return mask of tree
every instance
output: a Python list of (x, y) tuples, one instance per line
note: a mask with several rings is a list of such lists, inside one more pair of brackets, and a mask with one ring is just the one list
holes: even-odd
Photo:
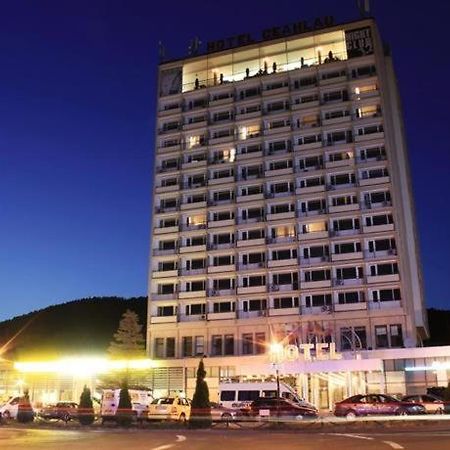
[(128, 359), (145, 356), (145, 339), (142, 333), (142, 325), (139, 324), (139, 317), (135, 312), (127, 309), (125, 313), (122, 315), (117, 332), (113, 334), (114, 339), (111, 342), (108, 349), (109, 354), (114, 358), (119, 359), (119, 358)]
[(117, 423), (122, 426), (127, 426), (131, 425), (132, 421), (132, 413), (133, 415), (130, 393), (129, 395), (128, 385), (126, 381), (124, 381), (121, 388), (119, 395), (119, 401), (116, 416)]
[(447, 386), (443, 391), (443, 397), (444, 401), (450, 401), (450, 381)]
[(196, 387), (194, 393), (191, 408), (190, 423), (191, 427), (204, 428), (211, 426), (212, 421), (210, 404), (209, 399), (209, 391), (207, 383), (205, 380), (206, 374), (204, 367), (203, 358), (201, 358), (197, 371)]
[(90, 425), (94, 422), (95, 418), (92, 399), (91, 396), (91, 392), (89, 388), (85, 385), (81, 394), (79, 403), (78, 412), (78, 418), (81, 425)]

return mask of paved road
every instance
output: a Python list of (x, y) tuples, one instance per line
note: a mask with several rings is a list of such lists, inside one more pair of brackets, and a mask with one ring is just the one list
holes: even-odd
[(33, 450), (37, 449), (54, 450), (121, 450), (125, 449), (136, 450), (245, 450), (283, 450), (287, 449), (304, 450), (347, 450), (351, 449), (378, 450), (404, 449), (409, 450), (439, 450), (450, 449), (450, 427), (448, 431), (398, 432), (376, 433), (305, 433), (290, 431), (282, 432), (266, 430), (203, 430), (199, 431), (185, 430), (181, 431), (167, 430), (132, 430), (128, 431), (106, 430), (87, 431), (10, 428), (0, 428), (0, 450)]

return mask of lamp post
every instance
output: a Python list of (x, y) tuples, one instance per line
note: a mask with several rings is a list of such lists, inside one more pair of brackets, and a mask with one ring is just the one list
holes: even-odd
[(276, 412), (277, 418), (279, 415), (279, 408), (280, 388), (279, 365), (282, 361), (283, 353), (283, 348), (282, 344), (276, 342), (270, 343), (270, 359), (272, 364), (275, 369), (276, 379), (277, 393)]

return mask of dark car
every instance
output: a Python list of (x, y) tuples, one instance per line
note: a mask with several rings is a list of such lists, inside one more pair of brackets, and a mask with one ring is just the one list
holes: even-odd
[(419, 404), (397, 400), (396, 398), (387, 395), (379, 394), (370, 394), (366, 395), (356, 395), (335, 404), (334, 415), (343, 417), (352, 418), (357, 416), (380, 415), (408, 415), (425, 414), (426, 410), (424, 406)]
[(436, 414), (442, 414), (446, 412), (446, 410), (450, 409), (450, 402), (447, 402), (437, 396), (430, 394), (420, 394), (418, 395), (408, 395), (403, 397), (402, 401), (417, 403), (423, 405), (425, 408), (427, 413)]
[(318, 410), (314, 407), (293, 402), (285, 398), (267, 397), (261, 397), (252, 402), (250, 409), (250, 416), (257, 416), (280, 417), (303, 418), (316, 418), (318, 415)]
[(59, 402), (53, 405), (49, 405), (41, 409), (39, 413), (39, 417), (46, 420), (63, 420), (65, 423), (77, 417), (77, 411), (78, 405), (74, 402)]

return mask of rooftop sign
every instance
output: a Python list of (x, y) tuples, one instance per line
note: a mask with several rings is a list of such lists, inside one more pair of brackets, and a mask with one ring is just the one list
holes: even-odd
[(334, 18), (331, 16), (326, 16), (322, 18), (317, 18), (311, 22), (305, 21), (301, 21), (286, 25), (268, 28), (261, 31), (261, 35), (259, 39), (255, 39), (250, 33), (246, 33), (233, 36), (219, 40), (207, 42), (207, 53), (215, 52), (229, 49), (254, 43), (261, 41), (276, 39), (304, 33), (332, 26), (334, 25)]

